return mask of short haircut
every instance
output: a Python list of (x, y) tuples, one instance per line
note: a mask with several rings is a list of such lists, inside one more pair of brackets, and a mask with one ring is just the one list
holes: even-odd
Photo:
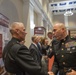
[(33, 42), (39, 37), (37, 35), (33, 35), (32, 38), (31, 38)]
[(48, 32), (47, 34), (52, 34), (52, 32)]
[(16, 28), (17, 28), (22, 24), (24, 23), (21, 22), (13, 22), (9, 28), (10, 29), (10, 33), (13, 34), (14, 33)]

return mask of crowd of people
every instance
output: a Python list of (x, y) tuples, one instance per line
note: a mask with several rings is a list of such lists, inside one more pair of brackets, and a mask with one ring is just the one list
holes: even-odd
[[(10, 25), (10, 32), (12, 36), (11, 40), (8, 43), (4, 48), (3, 53), (3, 59), (6, 71), (11, 74), (16, 75), (76, 75), (76, 62), (75, 64), (76, 60), (75, 58), (76, 56), (76, 39), (74, 38), (72, 38), (68, 35), (67, 30), (64, 24), (62, 23), (57, 23), (54, 25), (53, 26), (53, 30), (52, 32), (48, 32), (47, 35), (51, 42), (49, 43), (48, 39), (45, 37), (40, 36), (36, 35), (32, 36), (31, 39), (32, 41), (28, 49), (24, 44), (25, 40), (26, 33), (27, 35), (26, 30), (24, 24), (20, 22), (15, 22)], [(48, 58), (52, 58), (53, 55), (54, 57), (54, 62), (52, 66), (52, 68), (49, 72), (48, 69)]]

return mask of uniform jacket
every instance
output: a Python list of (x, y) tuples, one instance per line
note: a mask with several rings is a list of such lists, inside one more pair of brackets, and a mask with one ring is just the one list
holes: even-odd
[(41, 72), (41, 68), (38, 63), (35, 62), (29, 51), (27, 47), (19, 43), (20, 41), (18, 39), (14, 38), (13, 37), (9, 43), (8, 41), (8, 44), (4, 47), (3, 54), (3, 58), (6, 70), (11, 73), (18, 75), (28, 75), (26, 74), (31, 75), (45, 75), (43, 74), (45, 73)]
[(66, 75), (66, 73), (70, 68), (74, 70), (76, 70), (76, 39), (74, 38), (69, 37), (71, 36), (67, 36), (66, 38), (60, 41), (54, 41), (53, 44), (53, 49), (55, 57), (55, 58), (54, 62), (55, 60), (52, 70), (55, 74), (56, 74), (58, 70), (60, 74), (58, 75)]

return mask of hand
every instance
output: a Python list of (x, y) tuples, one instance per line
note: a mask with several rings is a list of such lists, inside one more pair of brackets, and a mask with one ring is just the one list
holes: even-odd
[(71, 72), (66, 73), (66, 75), (76, 75), (76, 71), (75, 70), (71, 70), (73, 71)]
[(45, 59), (48, 59), (48, 56), (44, 56)]
[(54, 75), (54, 73), (50, 71), (47, 73), (50, 75)]

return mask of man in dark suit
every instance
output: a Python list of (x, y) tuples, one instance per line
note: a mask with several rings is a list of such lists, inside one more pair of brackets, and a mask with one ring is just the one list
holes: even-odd
[[(4, 48), (3, 53), (3, 59), (6, 71), (8, 71), (10, 73), (17, 75), (45, 75), (44, 72), (41, 71), (41, 66), (37, 63), (35, 62), (28, 49), (25, 45), (19, 43), (22, 41), (24, 41), (26, 34), (25, 30), (26, 30), (23, 23), (19, 22), (15, 22), (11, 25), (10, 29), (11, 35), (12, 33), (12, 38)], [(45, 74), (47, 75), (49, 73)]]
[(42, 37), (40, 36), (38, 36), (38, 41), (37, 45), (41, 55), (42, 57), (42, 48), (41, 41)]
[(32, 42), (29, 48), (30, 51), (35, 61), (41, 65), (41, 57), (42, 57), (40, 53), (40, 51), (37, 45), (39, 41), (38, 42), (38, 37), (39, 36), (36, 35), (32, 36)]

